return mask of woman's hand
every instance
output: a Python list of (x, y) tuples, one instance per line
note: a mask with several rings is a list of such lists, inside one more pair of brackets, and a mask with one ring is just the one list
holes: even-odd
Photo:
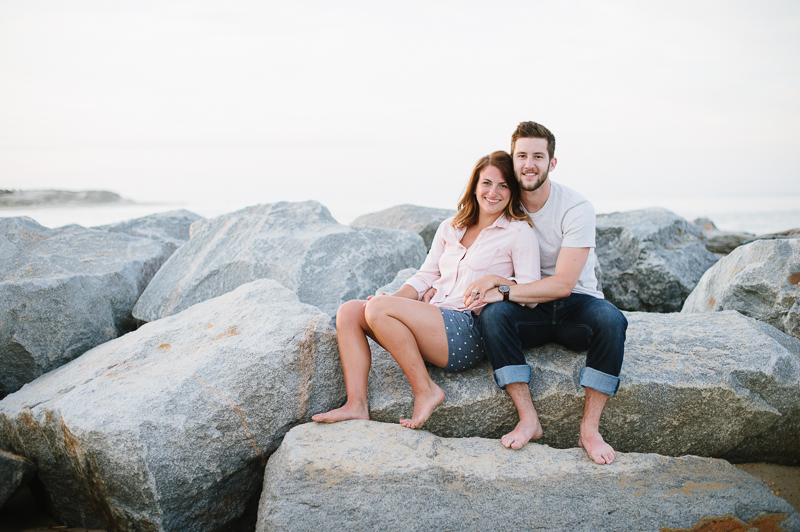
[(463, 296), (464, 303), (470, 310), (483, 303), (484, 294), (493, 288), (508, 282), (504, 279), (495, 275), (487, 275), (475, 281), (468, 286)]
[(437, 291), (435, 288), (430, 288), (424, 295), (422, 299), (422, 301), (426, 303), (430, 303), (430, 302), (435, 295)]

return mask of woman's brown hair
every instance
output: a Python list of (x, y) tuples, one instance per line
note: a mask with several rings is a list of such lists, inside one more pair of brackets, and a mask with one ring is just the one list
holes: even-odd
[(512, 158), (507, 152), (501, 150), (492, 153), (479, 159), (472, 173), (471, 177), (463, 195), (458, 204), (458, 212), (452, 223), (453, 228), (468, 227), (478, 222), (480, 209), (475, 194), (481, 171), (489, 166), (494, 166), (500, 171), (510, 191), (510, 201), (506, 206), (503, 214), (510, 220), (520, 220), (525, 221), (532, 226), (530, 220), (520, 206), (520, 188), (514, 172)]

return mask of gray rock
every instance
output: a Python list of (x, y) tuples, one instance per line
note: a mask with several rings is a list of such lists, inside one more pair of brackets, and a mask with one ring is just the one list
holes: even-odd
[[(620, 390), (607, 404), (601, 420), (601, 433), (615, 449), (625, 452), (649, 452), (672, 456), (693, 455), (729, 458), (736, 461), (765, 461), (790, 465), (800, 465), (800, 341), (772, 327), (732, 311), (692, 315), (686, 314), (626, 313), (629, 323)], [(425, 423), (424, 429), (443, 437), (476, 437), (497, 438), (513, 429), (519, 419), (508, 395), (495, 384), (489, 364), (485, 361), (468, 371), (453, 373), (430, 366), (431, 377), (445, 390), (446, 398)], [(539, 442), (560, 448), (571, 448), (577, 443), (584, 402), (584, 390), (579, 384), (579, 373), (585, 364), (585, 354), (573, 352), (553, 343), (526, 351), (526, 357), (534, 372), (530, 388), (545, 433)], [(369, 385), (370, 419), (394, 424), (413, 412), (413, 397), (409, 383), (393, 358), (374, 343)]]
[(705, 248), (704, 230), (665, 209), (653, 208), (597, 216), (597, 232), (596, 253), (603, 270), (603, 293), (608, 300), (622, 310), (657, 312), (678, 312), (684, 301), (707, 269), (716, 262), (717, 258)]
[(424, 207), (413, 205), (405, 204), (392, 207), (382, 211), (363, 215), (355, 219), (350, 225), (354, 227), (378, 227), (390, 229), (397, 229), (410, 231), (418, 234), (423, 238), (426, 249), (429, 250), (435, 233), (442, 221), (455, 214), (456, 210)]
[(111, 530), (222, 531), (252, 528), (266, 460), (290, 428), (309, 419), (309, 414), (334, 407), (344, 400), (344, 385), (331, 319), (315, 307), (300, 303), (295, 295), (272, 280), (259, 280), (171, 317), (144, 325), (141, 329), (91, 350), (78, 359), (42, 377), (0, 402), (0, 445), (35, 462), (58, 518), (71, 525)]
[(735, 310), (745, 315), (763, 321), (792, 336), (800, 338), (800, 239), (781, 239), (777, 240), (759, 240), (740, 247), (722, 259), (704, 274), (697, 286), (685, 302), (682, 313), (690, 313)]
[(309, 424), (292, 429), (277, 452), (269, 459), (258, 514), (256, 532), (326, 530), (358, 531), (449, 530), (482, 531), (492, 530), (601, 531), (662, 531), (668, 528), (691, 528), (703, 520), (716, 517), (721, 523), (741, 525), (734, 530), (746, 530), (744, 523), (774, 526), (769, 530), (800, 531), (800, 516), (787, 502), (774, 495), (764, 483), (723, 461), (692, 456), (670, 458), (652, 454), (622, 453), (610, 466), (598, 466), (589, 460), (582, 449), (559, 450), (531, 443), (520, 451), (508, 450), (495, 441), (476, 438), (447, 439), (393, 425), (362, 421), (350, 421), (331, 425)]
[(792, 239), (800, 239), (800, 228), (792, 229), (776, 233), (764, 234), (756, 236), (742, 242), (742, 245), (758, 240)]
[(69, 361), (95, 346), (130, 331), (136, 326), (130, 311), (147, 284), (169, 255), (166, 246), (152, 240), (74, 226), (57, 229), (49, 229), (28, 218), (0, 218), (0, 344), (0, 397), (17, 390), (24, 384)]
[(0, 509), (2, 509), (7, 501), (16, 494), (19, 489), (23, 487), (32, 479), (36, 472), (36, 466), (28, 460), (20, 456), (4, 451), (0, 448)]
[(388, 284), (379, 288), (375, 291), (374, 295), (391, 294), (398, 291), (405, 283), (408, 279), (417, 273), (418, 269), (414, 268), (407, 268), (398, 272), (393, 280)]
[(718, 229), (712, 220), (706, 217), (700, 217), (692, 221), (693, 224), (703, 227), (707, 231), (716, 230)]
[(317, 306), (333, 317), (339, 306), (349, 299), (362, 299), (374, 292), (375, 288), (389, 282), (399, 270), (409, 267), (419, 267), (425, 258), (424, 244), (419, 236), (406, 231), (394, 231), (377, 228), (354, 229), (337, 223), (323, 205), (313, 201), (298, 203), (283, 202), (252, 207), (216, 218), (201, 220), (192, 225), (192, 237), (167, 262), (155, 277), (134, 308), (133, 315), (142, 321), (152, 321), (181, 311), (197, 303), (223, 294), (255, 279), (269, 278), (296, 292), (301, 301)]
[(707, 232), (707, 241), (706, 248), (713, 253), (720, 255), (726, 255), (730, 253), (745, 241), (752, 239), (755, 235), (749, 233), (731, 232), (715, 230), (711, 230)]
[(143, 217), (122, 222), (93, 227), (97, 229), (118, 233), (123, 233), (138, 237), (147, 237), (167, 245), (170, 250), (170, 254), (190, 238), (190, 225), (203, 217), (186, 210), (175, 210), (157, 213)]

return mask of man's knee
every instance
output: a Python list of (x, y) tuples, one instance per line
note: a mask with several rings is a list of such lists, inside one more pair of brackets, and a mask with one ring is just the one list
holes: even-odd
[(514, 322), (514, 306), (517, 303), (507, 302), (498, 302), (486, 306), (481, 310), (480, 317), (481, 330), (484, 335), (490, 335), (495, 331), (505, 329)]
[(597, 330), (605, 331), (609, 333), (623, 334), (627, 331), (628, 322), (623, 313), (611, 303), (603, 299), (599, 299), (594, 303), (591, 314), (594, 322), (593, 328)]

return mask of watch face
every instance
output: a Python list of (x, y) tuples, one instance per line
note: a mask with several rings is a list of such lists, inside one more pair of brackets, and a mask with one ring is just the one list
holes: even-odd
[(503, 301), (508, 301), (510, 296), (510, 287), (507, 285), (500, 285), (498, 288), (499, 292), (503, 295)]

